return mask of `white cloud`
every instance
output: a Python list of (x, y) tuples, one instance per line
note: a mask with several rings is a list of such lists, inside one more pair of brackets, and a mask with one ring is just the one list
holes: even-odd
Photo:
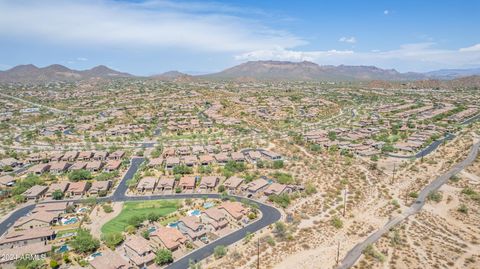
[(265, 50), (259, 50), (241, 54), (236, 56), (235, 59), (243, 61), (248, 60), (270, 60), (268, 59), (297, 61), (306, 60), (312, 61), (322, 65), (338, 65), (342, 64), (357, 65), (373, 65), (384, 68), (396, 68), (400, 71), (427, 71), (440, 68), (476, 67), (480, 66), (480, 44), (475, 45), (467, 48), (453, 49), (439, 49), (435, 48), (435, 43), (429, 42), (425, 43), (406, 44), (401, 46), (397, 49), (384, 51), (376, 50), (365, 52), (360, 52), (348, 50), (308, 51), (303, 51), (283, 49)]
[(77, 61), (88, 61), (88, 59), (84, 57), (77, 57)]
[(288, 50), (281, 48), (277, 48), (273, 50), (258, 50), (250, 52), (235, 56), (235, 59), (240, 61), (249, 60), (275, 60), (298, 61), (313, 61), (317, 59), (328, 57), (333, 57), (351, 54), (353, 54), (353, 51), (347, 50), (339, 50), (317, 51), (298, 51)]
[(352, 44), (357, 42), (356, 38), (352, 36), (353, 37), (342, 37), (338, 40), (341, 42), (348, 43), (352, 43)]
[(388, 15), (389, 14), (389, 10), (384, 10), (383, 13), (384, 15)]
[(467, 52), (480, 51), (480, 43), (478, 44), (476, 44), (472, 46), (464, 48), (460, 48), (460, 50), (459, 51), (463, 52)]
[(253, 17), (237, 16), (240, 10), (223, 5), (215, 5), (201, 2), (182, 5), (173, 2), (156, 0), (137, 3), (131, 3), (108, 0), (63, 1), (45, 0), (41, 1), (31, 0), (23, 1), (0, 1), (0, 35), (6, 38), (29, 38), (51, 43), (83, 46), (84, 45), (119, 48), (178, 47), (197, 50), (218, 51), (234, 51), (238, 52), (261, 49), (272, 49), (278, 46), (285, 48), (292, 48), (306, 43), (304, 40), (287, 32), (275, 30), (261, 23)]

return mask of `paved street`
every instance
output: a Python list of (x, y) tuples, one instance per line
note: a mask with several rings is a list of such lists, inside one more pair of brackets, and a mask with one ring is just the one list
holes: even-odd
[(400, 215), (395, 217), (385, 224), (385, 226), (375, 232), (362, 242), (358, 244), (351, 250), (347, 254), (338, 268), (341, 269), (351, 268), (362, 254), (364, 249), (370, 244), (374, 243), (392, 228), (410, 216), (419, 212), (424, 205), (428, 195), (433, 191), (437, 190), (444, 184), (454, 175), (458, 173), (473, 162), (477, 157), (480, 145), (480, 142), (476, 142), (472, 147), (466, 159), (455, 165), (451, 169), (434, 180), (421, 191), (416, 201), (404, 212)]

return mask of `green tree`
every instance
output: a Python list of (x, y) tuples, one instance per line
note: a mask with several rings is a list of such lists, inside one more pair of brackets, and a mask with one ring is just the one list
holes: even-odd
[(161, 249), (156, 252), (155, 263), (158, 265), (164, 265), (173, 262), (173, 258), (172, 253), (170, 250), (166, 249)]
[(64, 193), (60, 190), (59, 189), (55, 190), (52, 194), (52, 198), (55, 200), (59, 200), (63, 199), (64, 195)]
[(279, 221), (275, 223), (274, 232), (275, 233), (277, 237), (281, 238), (285, 238), (287, 234), (287, 229), (286, 224), (280, 221)]
[(148, 221), (152, 223), (158, 221), (160, 217), (157, 213), (153, 212), (150, 212), (147, 217)]
[(282, 160), (277, 160), (273, 162), (273, 168), (276, 169), (280, 169), (284, 167), (284, 161)]
[(117, 246), (123, 242), (124, 238), (123, 234), (119, 232), (109, 232), (111, 233), (103, 234), (102, 236), (102, 240), (105, 244), (108, 247), (113, 250)]
[(217, 259), (224, 257), (226, 254), (227, 250), (224, 245), (219, 245), (214, 248), (214, 257)]
[(90, 253), (96, 250), (100, 245), (100, 243), (98, 239), (93, 238), (89, 230), (85, 229), (78, 229), (76, 235), (72, 241), (71, 239), (70, 245), (74, 251), (81, 254), (85, 254)]
[(343, 227), (343, 223), (341, 219), (336, 216), (334, 216), (331, 220), (331, 225), (336, 228), (339, 229), (341, 229)]
[(70, 181), (76, 182), (78, 181), (92, 179), (92, 176), (90, 171), (83, 169), (79, 169), (81, 170), (75, 170), (69, 173), (68, 177)]

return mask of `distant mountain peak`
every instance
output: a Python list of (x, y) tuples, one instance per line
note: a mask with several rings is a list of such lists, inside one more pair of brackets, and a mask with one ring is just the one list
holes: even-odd
[(394, 69), (383, 69), (373, 66), (361, 66), (341, 65), (337, 66), (327, 65), (321, 66), (315, 63), (308, 61), (295, 62), (285, 61), (275, 61), (269, 60), (267, 61), (249, 61), (227, 69), (218, 73), (201, 76), (200, 77), (208, 79), (240, 79), (245, 80), (249, 79), (254, 80), (281, 80), (290, 81), (294, 80), (328, 81), (344, 81), (367, 80), (411, 80), (423, 78), (423, 75), (415, 73), (409, 74), (403, 74), (398, 72)]
[(28, 64), (26, 65), (20, 65), (5, 71), (0, 72), (0, 82), (11, 82), (32, 83), (56, 81), (73, 81), (95, 77), (107, 78), (116, 77), (133, 77), (129, 74), (116, 71), (103, 65), (97, 66), (91, 69), (82, 71), (70, 69), (60, 64), (54, 64), (41, 68), (39, 68), (32, 64)]

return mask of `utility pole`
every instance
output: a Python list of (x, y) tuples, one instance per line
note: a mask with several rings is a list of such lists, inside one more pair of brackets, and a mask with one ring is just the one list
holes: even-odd
[(391, 184), (393, 184), (395, 180), (396, 167), (396, 163), (394, 163), (393, 171), (392, 180)]
[(340, 241), (338, 241), (337, 245), (337, 249), (336, 262), (336, 266), (338, 266), (339, 260), (339, 253), (340, 245)]
[(259, 238), (257, 238), (257, 269), (260, 269), (260, 245)]

